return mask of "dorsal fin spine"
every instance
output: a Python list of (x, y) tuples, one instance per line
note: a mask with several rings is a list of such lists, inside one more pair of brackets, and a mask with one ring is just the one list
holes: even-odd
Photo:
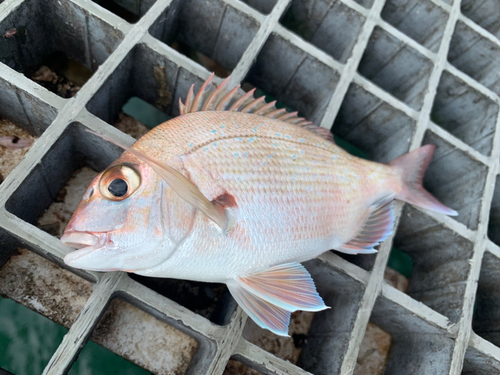
[(236, 101), (229, 109), (229, 111), (238, 111), (240, 107), (248, 98), (252, 97), (254, 92), (255, 92), (255, 89), (252, 89)]
[(311, 122), (302, 117), (298, 117), (298, 112), (286, 112), (286, 109), (276, 109), (275, 105), (276, 101), (268, 103), (265, 100), (265, 95), (254, 99), (255, 88), (242, 95), (238, 93), (239, 85), (231, 90), (226, 89), (231, 77), (227, 78), (216, 87), (212, 83), (214, 73), (205, 81), (195, 97), (194, 92), (194, 84), (190, 88), (184, 104), (179, 99), (179, 111), (181, 115), (201, 111), (229, 111), (247, 113), (268, 117), (301, 127), (325, 139), (333, 142), (333, 135), (326, 129), (320, 128), (316, 126)]
[(224, 96), (221, 100), (219, 104), (216, 106), (216, 110), (226, 110), (226, 109), (234, 95), (238, 90), (238, 89), (242, 86), (238, 85)]

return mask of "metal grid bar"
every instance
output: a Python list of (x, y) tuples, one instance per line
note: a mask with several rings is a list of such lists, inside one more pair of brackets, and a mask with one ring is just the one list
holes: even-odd
[[(369, 321), (374, 321), (396, 337), (394, 355), (389, 359), (388, 372), (404, 371), (405, 356), (397, 358), (402, 332), (411, 338), (418, 358), (429, 339), (444, 348), (435, 354), (440, 362), (433, 371), (452, 374), (475, 371), (491, 371), (500, 368), (500, 348), (473, 333), (472, 322), (476, 291), (484, 252), (500, 257), (499, 247), (487, 238), (488, 222), (498, 174), (500, 151), (498, 107), (500, 103), (494, 75), (486, 67), (477, 72), (469, 57), (471, 48), (482, 48), (463, 40), (470, 38), (500, 50), (500, 40), (460, 12), (460, 0), (450, 5), (438, 0), (399, 2), (400, 8), (392, 8), (394, 1), (375, 0), (369, 8), (349, 0), (340, 1), (342, 9), (361, 21), (359, 30), (352, 32), (353, 42), (342, 45), (343, 51), (334, 57), (318, 35), (299, 36), (278, 21), (300, 1), (279, 0), (267, 16), (236, 0), (224, 0), (219, 5), (257, 24), (257, 29), (243, 50), (232, 72), (233, 83), (272, 81), (271, 92), (285, 103), (296, 103), (289, 86), (317, 92), (321, 86), (310, 75), (311, 83), (303, 79), (313, 66), (324, 66), (318, 71), (331, 75), (328, 87), (299, 109), (321, 126), (346, 133), (348, 140), (369, 152), (375, 148), (352, 136), (338, 118), (353, 105), (364, 108), (364, 101), (353, 104), (350, 94), (355, 89), (378, 102), (360, 123), (375, 116), (383, 105), (412, 122), (409, 140), (400, 139), (398, 148), (412, 150), (429, 141), (443, 142), (444, 151), (436, 167), (439, 172), (449, 165), (462, 174), (473, 176), (471, 170), (481, 170), (475, 188), (479, 193), (477, 202), (468, 202), (463, 196), (462, 210), (471, 212), (468, 217), (455, 219), (413, 208), (410, 213), (466, 242), (468, 267), (460, 281), (465, 286), (458, 295), (461, 301), (458, 315), (451, 314), (424, 295), (422, 304), (417, 293), (411, 296), (398, 291), (385, 283), (383, 277), (392, 243), (400, 241), (409, 217), (402, 204), (396, 204), (398, 229), (382, 246), (375, 260), (366, 270), (332, 253), (326, 253), (310, 265), (313, 274), (318, 273), (318, 289), (331, 286), (320, 281), (339, 278), (358, 291), (352, 302), (358, 305), (349, 319), (352, 323), (345, 343), (340, 336), (332, 335), (320, 340), (312, 334), (310, 347), (304, 349), (302, 369), (261, 350), (241, 337), (246, 318), (238, 307), (227, 325), (219, 326), (163, 297), (121, 273), (114, 275), (75, 271), (81, 276), (96, 283), (91, 298), (46, 368), (44, 374), (66, 373), (113, 296), (117, 295), (199, 341), (199, 348), (188, 368), (188, 373), (221, 374), (230, 356), (263, 373), (293, 374), (324, 373), (351, 374), (354, 368), (361, 341)], [(18, 117), (30, 118), (34, 103), (42, 109), (42, 121), (29, 120), (25, 125), (41, 135), (40, 139), (0, 187), (0, 227), (41, 255), (60, 265), (67, 250), (58, 240), (35, 227), (28, 211), (40, 210), (35, 203), (27, 201), (27, 208), (17, 208), (13, 202), (23, 196), (28, 184), (39, 184), (40, 166), (49, 165), (51, 156), (75, 126), (84, 126), (112, 136), (129, 145), (133, 139), (108, 125), (93, 100), (114, 85), (119, 85), (119, 73), (132, 64), (142, 64), (145, 57), (137, 53), (139, 46), (155, 53), (175, 68), (171, 77), (173, 102), (186, 94), (191, 79), (198, 85), (210, 74), (205, 69), (165, 44), (162, 36), (172, 30), (160, 30), (181, 8), (199, 5), (197, 1), (156, 0), (135, 25), (129, 24), (90, 1), (64, 0), (64, 6), (85, 14), (86, 22), (102, 22), (117, 31), (116, 45), (101, 59), (100, 66), (74, 99), (63, 99), (45, 90), (4, 63), (0, 63), (0, 100), (20, 108)], [(445, 72), (496, 106), (490, 151), (486, 152), (464, 134), (454, 134), (431, 118)], [(425, 3), (434, 14), (443, 15), (439, 31), (423, 37), (417, 28), (412, 29), (412, 9)], [(292, 76), (284, 76), (269, 66), (274, 48), (298, 51), (296, 60), (287, 61)], [(414, 59), (420, 76), (405, 92), (394, 86), (382, 73), (389, 68), (399, 80), (412, 73), (403, 63)], [(26, 4), (36, 0), (6, 0), (0, 4), (0, 27)], [(431, 190), (443, 200), (461, 197), (460, 187), (451, 184), (447, 193), (432, 185)], [(328, 358), (319, 354), (309, 362), (307, 356), (323, 345), (333, 348)], [(111, 160), (119, 152), (108, 144), (102, 144), (106, 160)], [(381, 37), (393, 51), (385, 57), (378, 44)], [(330, 20), (328, 12), (337, 4), (332, 2), (315, 28)], [(387, 150), (372, 153), (375, 160), (386, 161)], [(270, 77), (260, 76), (255, 67), (267, 67)], [(322, 322), (335, 319), (338, 311), (317, 320)], [(454, 152), (460, 153), (461, 161), (455, 161), (447, 156)], [(368, 129), (381, 133), (375, 121)], [(429, 365), (419, 363), (420, 370), (430, 370)], [(494, 61), (498, 56), (493, 52), (487, 57)], [(393, 20), (399, 17), (407, 20), (404, 24)], [(89, 33), (86, 45), (94, 43)]]

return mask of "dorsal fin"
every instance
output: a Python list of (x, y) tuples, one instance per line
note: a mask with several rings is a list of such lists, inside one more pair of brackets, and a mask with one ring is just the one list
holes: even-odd
[(191, 86), (184, 105), (179, 98), (179, 110), (181, 115), (201, 111), (234, 111), (246, 113), (250, 113), (279, 120), (285, 122), (299, 126), (329, 141), (334, 143), (333, 134), (327, 129), (319, 127), (301, 117), (297, 117), (297, 112), (288, 113), (285, 109), (276, 109), (275, 102), (267, 103), (264, 99), (264, 97), (254, 98), (253, 94), (255, 89), (245, 94), (238, 92), (239, 86), (232, 88), (226, 87), (230, 77), (226, 78), (218, 87), (214, 87), (212, 81), (214, 74), (213, 72), (204, 83), (197, 95), (194, 98), (194, 85)]

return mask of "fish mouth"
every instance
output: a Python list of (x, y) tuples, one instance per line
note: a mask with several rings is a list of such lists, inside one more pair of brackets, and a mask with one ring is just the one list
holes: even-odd
[(85, 247), (92, 246), (96, 245), (99, 241), (98, 237), (90, 233), (86, 232), (67, 232), (69, 233), (64, 233), (60, 240), (64, 244), (68, 246), (73, 247), (77, 249), (81, 249)]
[(69, 233), (64, 233), (60, 240), (65, 245), (78, 249), (67, 254), (64, 258), (64, 262), (69, 265), (72, 265), (73, 262), (101, 248), (99, 243), (99, 239), (96, 235), (86, 232), (67, 232)]

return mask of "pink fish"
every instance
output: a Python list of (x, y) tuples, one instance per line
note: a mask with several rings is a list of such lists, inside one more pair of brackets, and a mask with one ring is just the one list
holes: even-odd
[(32, 139), (26, 138), (20, 138), (12, 136), (0, 136), (0, 146), (2, 146), (11, 149), (19, 149), (28, 147), (32, 145), (33, 141)]
[(290, 313), (297, 310), (318, 311), (327, 308), (318, 293), (308, 272), (300, 263), (332, 249), (351, 254), (368, 254), (377, 252), (374, 248), (391, 233), (394, 221), (393, 200), (399, 199), (427, 209), (450, 215), (458, 214), (441, 204), (422, 187), (423, 174), (431, 160), (435, 147), (429, 144), (384, 165), (354, 157), (335, 145), (329, 132), (275, 106), (262, 98), (254, 99), (252, 91), (241, 97), (236, 88), (226, 91), (227, 79), (215, 90), (209, 77), (195, 98), (192, 86), (184, 104), (180, 103), (181, 115), (156, 127), (141, 138), (130, 148), (122, 146), (126, 151), (91, 183), (67, 227), (61, 241), (79, 249), (68, 254), (63, 260), (72, 267), (100, 271), (123, 270), (147, 276), (225, 283), (240, 306), (257, 324), (279, 335), (287, 335)]

